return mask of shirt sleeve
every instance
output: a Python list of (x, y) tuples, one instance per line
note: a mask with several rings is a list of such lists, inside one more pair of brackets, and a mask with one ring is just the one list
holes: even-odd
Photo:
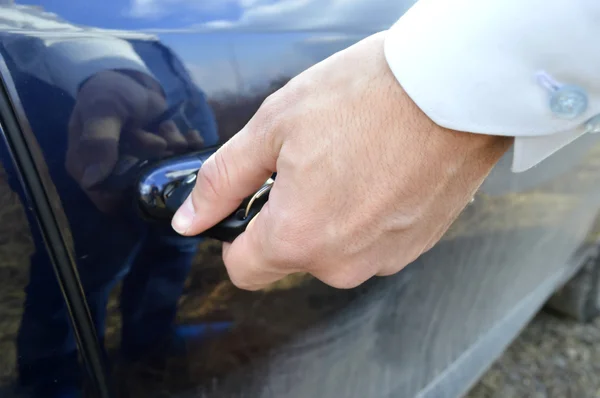
[(93, 75), (104, 70), (125, 69), (138, 71), (153, 76), (144, 62), (135, 51), (129, 42), (115, 37), (100, 38), (70, 39), (47, 43), (45, 63), (54, 81), (62, 88), (76, 97), (80, 84)]
[(600, 0), (419, 0), (388, 32), (385, 44), (385, 55), (391, 70), (408, 95), (438, 125), (454, 130), (493, 135), (515, 136), (512, 170), (516, 172), (526, 171), (585, 133), (600, 132), (600, 74), (600, 51), (596, 44), (600, 31)]
[(75, 97), (82, 83), (87, 79), (97, 73), (104, 70), (124, 69), (138, 71), (154, 77), (144, 62), (128, 41), (108, 35), (88, 35), (51, 39), (21, 35), (3, 36), (2, 43), (19, 68), (51, 84), (56, 85)]

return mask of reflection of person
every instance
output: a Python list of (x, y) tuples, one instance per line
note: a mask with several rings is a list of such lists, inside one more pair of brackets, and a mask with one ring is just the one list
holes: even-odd
[[(139, 157), (161, 157), (216, 144), (218, 139), (214, 118), (202, 92), (196, 87), (176, 56), (153, 37), (123, 32), (119, 38), (112, 33), (75, 27), (35, 8), (20, 6), (0, 7), (0, 48), (13, 78), (27, 117), (38, 140), (69, 221), (74, 241), (78, 270), (98, 333), (103, 337), (108, 295), (114, 285), (122, 278), (121, 309), (123, 322), (121, 352), (126, 360), (137, 360), (143, 355), (178, 347), (178, 330), (174, 324), (177, 306), (199, 239), (183, 238), (167, 227), (150, 227), (136, 222), (130, 211), (122, 211), (121, 193), (89, 189), (111, 174), (125, 145)], [(18, 338), (19, 377), (22, 385), (33, 388), (35, 397), (71, 396), (78, 394), (81, 377), (75, 344), (66, 310), (50, 264), (44, 255), (44, 241), (36, 235), (36, 253), (32, 256), (25, 308)], [(161, 123), (156, 131), (147, 131), (143, 128), (170, 107), (184, 102), (183, 116)], [(19, 21), (34, 27), (27, 33), (18, 33)], [(30, 32), (45, 30), (51, 33), (35, 35)]]
[(599, 55), (592, 47), (599, 32), (600, 3), (593, 0), (568, 1), (476, 0), (420, 0), (389, 30), (372, 36), (308, 69), (266, 100), (253, 119), (204, 165), (198, 176), (195, 190), (174, 217), (173, 226), (184, 235), (194, 235), (206, 229), (237, 208), (237, 199), (252, 193), (276, 170), (278, 174), (268, 202), (242, 235), (224, 249), (224, 260), (233, 282), (243, 288), (258, 289), (293, 272), (308, 272), (332, 286), (349, 289), (374, 276), (393, 274), (432, 247), (463, 209), (492, 168), (514, 143), (513, 170), (525, 171), (587, 131), (600, 131), (600, 105), (598, 101)]

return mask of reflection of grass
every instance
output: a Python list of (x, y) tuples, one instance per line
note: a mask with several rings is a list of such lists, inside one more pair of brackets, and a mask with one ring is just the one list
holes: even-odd
[[(597, 191), (593, 188), (600, 185), (600, 145), (595, 145), (589, 152), (578, 169), (558, 177), (534, 190), (517, 194), (510, 193), (499, 197), (489, 197), (482, 194), (476, 196), (475, 204), (468, 206), (466, 210), (443, 238), (452, 239), (461, 236), (476, 236), (483, 233), (489, 234), (495, 231), (507, 231), (521, 228), (538, 227), (560, 227), (560, 223), (575, 209)], [(596, 218), (596, 223), (588, 236), (588, 240), (597, 240), (600, 236), (600, 218)], [(589, 216), (596, 217), (596, 213)]]
[[(253, 293), (237, 290), (229, 281), (220, 257), (220, 245), (215, 242), (206, 242), (201, 246), (186, 284), (185, 292), (180, 300), (179, 323), (194, 323), (219, 320), (233, 320), (236, 326), (233, 332), (212, 341), (191, 343), (189, 362), (181, 358), (171, 361), (158, 373), (152, 373), (150, 369), (132, 367), (118, 373), (127, 385), (136, 386), (131, 396), (148, 396), (160, 389), (175, 390), (194, 387), (190, 384), (210, 384), (213, 380), (268, 352), (295, 333), (313, 324), (346, 304), (357, 295), (352, 291), (335, 291), (305, 275), (293, 275), (263, 291)], [(443, 239), (449, 240), (459, 237), (492, 234), (496, 232), (539, 227), (557, 227), (588, 197), (595, 194), (600, 178), (600, 146), (595, 146), (590, 152), (584, 163), (576, 172), (561, 176), (535, 190), (520, 194), (509, 194), (499, 197), (478, 196), (474, 204), (463, 213)], [(0, 386), (14, 379), (15, 359), (14, 341), (20, 320), (28, 274), (29, 259), (33, 246), (23, 211), (16, 194), (9, 189), (4, 176), (0, 175)], [(107, 347), (114, 348), (119, 344), (118, 288), (113, 291), (108, 308)], [(260, 101), (239, 100), (232, 109), (223, 101), (217, 114), (223, 118), (240, 109), (235, 106), (245, 106), (248, 113), (260, 105)], [(244, 118), (240, 118), (228, 128), (231, 134), (236, 131)], [(591, 236), (600, 237), (600, 220)]]
[(24, 289), (28, 281), (28, 273), (29, 259), (34, 249), (33, 242), (27, 226), (26, 216), (16, 193), (12, 192), (8, 184), (4, 171), (0, 166), (0, 388), (15, 378), (14, 372), (16, 361), (16, 351), (14, 343), (20, 322), (23, 304), (25, 298)]
[(575, 195), (533, 192), (524, 194), (510, 194), (499, 197), (488, 197), (484, 195), (477, 196), (476, 201), (472, 206), (476, 208), (475, 212), (468, 207), (461, 218), (454, 223), (443, 239), (453, 239), (458, 237), (475, 236), (486, 233), (505, 231), (523, 228), (559, 226), (566, 215), (575, 208), (579, 202), (580, 197)]

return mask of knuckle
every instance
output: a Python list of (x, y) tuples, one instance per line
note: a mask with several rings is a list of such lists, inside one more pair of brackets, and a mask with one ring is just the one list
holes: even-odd
[(276, 153), (281, 144), (282, 137), (297, 128), (298, 119), (295, 114), (297, 113), (289, 105), (296, 102), (296, 89), (288, 83), (284, 87), (269, 95), (263, 102), (253, 118), (250, 129), (260, 144), (258, 147), (268, 149), (270, 153)]
[(281, 108), (279, 104), (280, 102), (280, 96), (277, 92), (268, 96), (263, 102), (255, 116), (256, 118), (256, 125), (258, 128), (256, 132), (264, 136), (268, 136), (268, 133), (276, 130), (281, 123), (283, 119), (280, 112)]
[(399, 272), (403, 267), (404, 266), (398, 266), (397, 264), (393, 264), (393, 265), (385, 267), (384, 267), (376, 274), (379, 276), (391, 276)]
[(263, 249), (263, 256), (265, 261), (270, 267), (285, 268), (293, 268), (297, 266), (298, 259), (293, 248), (294, 244), (274, 234), (273, 235)]
[(252, 283), (252, 281), (256, 281), (257, 276), (261, 275), (264, 271), (262, 263), (245, 262), (241, 264), (229, 264), (225, 262), (230, 281), (235, 286), (240, 289), (247, 290), (258, 290), (261, 286), (260, 284)]
[(270, 238), (268, 243), (265, 247), (265, 257), (270, 264), (287, 269), (301, 270), (307, 268), (317, 257), (315, 247), (315, 240), (308, 231), (298, 220), (302, 220), (292, 211), (287, 210), (277, 213), (273, 218), (274, 221), (270, 227)]
[(253, 285), (249, 283), (243, 278), (241, 278), (235, 274), (230, 273), (229, 276), (231, 284), (232, 284), (237, 288), (243, 290), (247, 290), (249, 291), (256, 290), (255, 285)]
[(297, 99), (301, 97), (306, 93), (310, 91), (312, 84), (311, 80), (304, 75), (297, 75), (288, 81), (288, 82), (282, 89), (286, 94), (287, 97), (291, 99)]
[(147, 110), (147, 114), (152, 114), (156, 115), (161, 113), (168, 109), (168, 104), (166, 99), (161, 95), (153, 91), (148, 92), (144, 90), (140, 95), (141, 98), (145, 94), (147, 97), (146, 104)]
[(389, 259), (381, 266), (377, 272), (377, 276), (389, 276), (394, 275), (404, 269), (407, 265), (411, 263), (419, 257), (418, 251), (412, 250), (406, 250), (403, 255), (399, 256), (395, 256)]
[(243, 264), (240, 266), (237, 261), (233, 261), (225, 255), (225, 252), (222, 253), (222, 259), (230, 279), (231, 283), (237, 287), (241, 287), (245, 285), (247, 269), (246, 268), (247, 264)]
[(296, 97), (296, 89), (289, 85), (287, 85), (266, 97), (266, 98), (261, 105), (257, 114), (260, 124), (268, 127), (272, 130), (276, 131), (288, 125), (290, 120), (290, 103), (294, 102), (294, 98)]
[(232, 272), (232, 271), (228, 269), (229, 278), (232, 284), (237, 288), (246, 290), (250, 287), (248, 283), (246, 281), (244, 277), (237, 272)]
[(224, 189), (230, 188), (231, 183), (230, 172), (227, 163), (224, 158), (222, 151), (217, 151), (210, 160), (205, 163), (198, 173), (197, 180), (197, 186), (201, 187), (201, 192), (195, 189), (194, 192), (199, 193), (206, 197), (210, 200), (214, 200), (219, 198)]
[(350, 269), (344, 267), (343, 271), (336, 271), (321, 277), (319, 277), (323, 282), (337, 289), (351, 289), (356, 287), (360, 285), (368, 279), (361, 277), (354, 272)]
[(274, 111), (280, 107), (280, 104), (284, 96), (284, 89), (282, 88), (273, 92), (267, 96), (263, 101), (260, 107), (262, 109), (265, 111)]

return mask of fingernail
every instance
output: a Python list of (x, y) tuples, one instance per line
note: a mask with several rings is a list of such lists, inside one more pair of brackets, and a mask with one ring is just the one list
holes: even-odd
[(174, 216), (172, 220), (172, 228), (180, 234), (185, 235), (190, 227), (194, 219), (195, 215), (195, 211), (192, 200), (191, 195), (187, 197), (187, 198), (177, 211)]
[(81, 182), (83, 186), (87, 188), (92, 186), (98, 183), (105, 177), (104, 168), (102, 164), (96, 163), (98, 164), (93, 164), (87, 167), (84, 172)]

